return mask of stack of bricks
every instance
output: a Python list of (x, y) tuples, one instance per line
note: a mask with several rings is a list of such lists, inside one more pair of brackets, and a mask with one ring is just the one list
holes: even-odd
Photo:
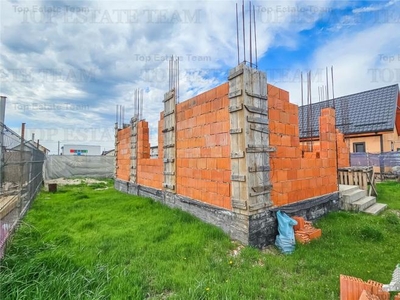
[(144, 121), (140, 121), (138, 124), (138, 151), (137, 155), (138, 159), (137, 176), (137, 180), (138, 184), (159, 189), (163, 188), (162, 187), (163, 177), (163, 166), (162, 157), (157, 159), (151, 159), (150, 154), (149, 131), (148, 122)]
[(128, 127), (123, 129), (118, 130), (117, 136), (118, 144), (116, 156), (117, 164), (117, 170), (116, 172), (117, 178), (128, 181), (130, 180), (130, 158), (131, 154), (130, 147), (130, 141), (131, 129), (132, 128)]
[(231, 209), (230, 192), (230, 178), (231, 174), (230, 155), (230, 136), (229, 132), (230, 126), (229, 120), (228, 82), (218, 87), (188, 100), (177, 105), (177, 194), (183, 195), (206, 203), (225, 208)]
[(365, 282), (361, 279), (354, 277), (344, 275), (340, 275), (340, 300), (350, 300), (369, 299), (390, 300), (390, 293), (382, 290), (383, 284), (370, 280)]
[(311, 222), (305, 221), (304, 218), (295, 216), (294, 215), (293, 219), (297, 221), (297, 225), (294, 226), (295, 236), (296, 241), (303, 244), (310, 242), (312, 240), (320, 237), (322, 233), (321, 229), (317, 229), (313, 227)]
[(337, 191), (336, 152), (336, 135), (334, 110), (331, 108), (322, 109), (320, 120), (320, 149), (311, 155), (303, 155), (299, 140), (298, 109), (297, 105), (289, 103), (289, 97), (288, 92), (268, 84), (268, 96), (270, 131), (270, 146), (275, 147), (277, 151), (270, 156), (271, 174), (270, 174), (273, 187), (271, 198), (275, 205), (279, 206), (292, 203)]

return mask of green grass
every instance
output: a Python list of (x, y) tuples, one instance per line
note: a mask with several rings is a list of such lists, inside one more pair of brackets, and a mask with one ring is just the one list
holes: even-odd
[[(0, 299), (220, 299), (339, 299), (339, 275), (344, 274), (389, 283), (394, 266), (400, 262), (399, 239), (400, 219), (394, 212), (375, 217), (369, 215), (344, 212), (331, 213), (316, 223), (316, 227), (322, 228), (323, 237), (309, 244), (296, 246), (296, 250), (291, 256), (284, 256), (274, 250), (262, 251), (249, 247), (244, 247), (236, 257), (231, 253), (239, 244), (231, 242), (228, 236), (215, 227), (205, 224), (188, 214), (175, 209), (170, 209), (151, 200), (124, 194), (112, 189), (96, 190), (89, 186), (80, 185), (59, 188), (56, 194), (41, 192), (8, 246), (5, 257), (0, 263)], [(382, 185), (378, 188), (383, 197), (386, 186)]]
[(400, 182), (392, 181), (384, 181), (386, 182), (377, 183), (376, 185), (378, 194), (377, 201), (380, 202), (386, 203), (390, 209), (393, 209), (400, 210)]

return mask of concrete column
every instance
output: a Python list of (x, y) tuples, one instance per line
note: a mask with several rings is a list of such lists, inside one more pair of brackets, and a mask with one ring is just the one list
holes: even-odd
[(176, 193), (176, 96), (175, 89), (173, 89), (164, 95), (164, 126), (163, 133), (164, 139), (163, 152), (164, 174), (164, 178), (163, 187), (164, 191), (171, 193)]
[(267, 87), (266, 77), (264, 73), (249, 67), (244, 64), (240, 64), (229, 72), (229, 99), (231, 146), (231, 164), (232, 168), (231, 187), (231, 192), (232, 206), (234, 211), (242, 214), (251, 215), (261, 212), (272, 205), (270, 194), (271, 185), (269, 179), (270, 175), (269, 156), (269, 152), (276, 150), (269, 146), (269, 133)]
[(118, 123), (115, 123), (115, 141), (114, 145), (115, 149), (115, 163), (114, 174), (114, 178), (117, 179), (118, 160), (118, 128)]
[(130, 123), (131, 133), (130, 137), (131, 145), (131, 149), (130, 164), (131, 162), (130, 171), (130, 182), (137, 184), (137, 161), (138, 157), (137, 153), (138, 147), (137, 149), (138, 135), (138, 118), (136, 117), (132, 117)]

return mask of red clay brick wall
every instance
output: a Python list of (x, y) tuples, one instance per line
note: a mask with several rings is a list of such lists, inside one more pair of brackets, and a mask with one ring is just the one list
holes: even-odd
[[(138, 184), (158, 189), (162, 189), (163, 177), (163, 160), (161, 155), (156, 159), (150, 159), (150, 154), (149, 131), (148, 122), (144, 121), (140, 121), (138, 124), (138, 158), (137, 181)], [(159, 144), (159, 148), (162, 147), (163, 143)], [(162, 135), (159, 129), (159, 136)]]
[[(230, 188), (231, 167), (230, 162), (230, 122), (228, 93), (229, 85), (226, 83), (177, 105), (176, 142), (177, 159), (176, 163), (176, 192), (182, 195), (224, 208), (231, 209)], [(321, 112), (320, 123), (320, 140), (313, 153), (302, 153), (299, 141), (298, 110), (297, 105), (289, 103), (289, 93), (268, 84), (270, 133), (270, 145), (278, 150), (270, 156), (272, 190), (271, 197), (274, 204), (279, 206), (337, 191), (336, 158), (336, 137), (339, 146), (338, 161), (340, 166), (347, 166), (349, 158), (348, 149), (341, 134), (336, 132), (334, 109), (325, 109)], [(141, 121), (138, 125), (138, 184), (155, 188), (162, 189), (163, 177), (163, 113), (160, 114), (158, 142), (159, 159), (150, 159), (149, 129), (147, 122)], [(119, 141), (117, 178), (129, 181), (130, 153), (130, 127), (118, 132)]]
[(130, 127), (127, 127), (127, 128), (119, 130), (117, 134), (117, 138), (119, 142), (118, 144), (117, 153), (116, 160), (117, 158), (117, 164), (118, 166), (116, 174), (117, 178), (128, 181), (130, 177), (130, 155), (131, 157), (130, 148), (130, 135), (131, 131)]
[(396, 111), (396, 127), (398, 135), (400, 135), (400, 94), (399, 92), (397, 106), (398, 107)]
[[(176, 184), (177, 194), (185, 196), (217, 206), (231, 209), (230, 186), (231, 167), (230, 162), (230, 124), (228, 90), (230, 85), (226, 83), (177, 105), (176, 117), (177, 121), (177, 141), (176, 145), (177, 157)], [(137, 180), (138, 184), (159, 189), (162, 189), (163, 177), (163, 113), (161, 113), (158, 125), (158, 159), (150, 159), (149, 129), (147, 121), (139, 121), (138, 126), (138, 169)], [(124, 169), (124, 176), (117, 172), (117, 178), (129, 181), (129, 152), (126, 161), (118, 161), (119, 167)], [(120, 143), (119, 150), (130, 149), (130, 142)], [(130, 128), (126, 128), (127, 138), (129, 139)], [(118, 139), (122, 139), (119, 134)]]
[(349, 167), (350, 165), (350, 150), (345, 140), (344, 135), (337, 130), (337, 138), (338, 158), (338, 168)]
[(320, 125), (321, 138), (319, 144), (319, 159), (316, 152), (303, 155), (299, 141), (298, 110), (298, 106), (289, 102), (289, 93), (271, 85), (268, 85), (269, 112), (270, 130), (270, 146), (275, 147), (277, 151), (270, 156), (271, 174), (271, 181), (273, 188), (271, 194), (271, 198), (274, 204), (278, 206), (287, 204), (330, 193), (337, 191), (335, 128), (334, 109), (326, 109), (321, 112)]
[(230, 192), (230, 178), (231, 174), (230, 157), (230, 133), (229, 135), (230, 124), (228, 91), (229, 85), (226, 83), (177, 105), (177, 193), (195, 199), (224, 208), (231, 209)]

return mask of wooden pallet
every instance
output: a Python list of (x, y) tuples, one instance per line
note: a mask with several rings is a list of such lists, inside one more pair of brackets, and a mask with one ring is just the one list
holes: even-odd
[(18, 195), (12, 195), (8, 196), (1, 196), (0, 199), (0, 220), (13, 210), (16, 206), (18, 202)]

